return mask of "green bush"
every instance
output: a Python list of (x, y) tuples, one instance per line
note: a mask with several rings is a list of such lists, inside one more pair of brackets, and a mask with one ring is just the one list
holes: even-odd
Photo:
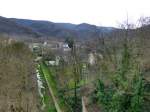
[[(97, 84), (97, 96), (99, 103), (99, 104), (103, 105), (104, 108), (106, 112), (142, 112), (143, 99), (144, 95), (144, 84), (142, 76), (140, 69), (139, 64), (136, 60), (136, 58), (132, 56), (132, 52), (127, 45), (128, 44), (124, 44), (122, 53), (121, 58), (119, 61), (119, 65), (117, 65), (117, 68), (115, 72), (106, 72), (113, 76), (111, 76), (112, 84), (107, 85), (107, 88), (105, 85), (102, 80), (99, 80)], [(108, 69), (103, 70), (103, 71), (107, 70)], [(101, 68), (103, 68), (102, 66)]]

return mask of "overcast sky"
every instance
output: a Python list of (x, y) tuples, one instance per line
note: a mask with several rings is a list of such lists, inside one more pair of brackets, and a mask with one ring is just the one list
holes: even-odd
[(128, 12), (129, 19), (131, 22), (135, 21), (141, 16), (150, 16), (150, 0), (0, 0), (0, 16), (10, 17), (17, 18), (33, 19), (38, 20), (47, 20), (55, 22), (66, 22), (78, 24), (83, 22), (97, 25), (110, 26), (117, 26), (118, 24), (126, 19)]

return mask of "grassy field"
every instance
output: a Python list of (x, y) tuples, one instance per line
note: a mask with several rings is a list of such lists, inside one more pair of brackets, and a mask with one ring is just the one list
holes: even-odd
[(44, 75), (46, 80), (47, 80), (47, 84), (49, 87), (49, 89), (50, 87), (56, 100), (57, 106), (56, 108), (59, 108), (58, 111), (59, 109), (63, 112), (71, 112), (70, 109), (67, 108), (70, 106), (66, 105), (66, 104), (63, 98), (59, 97), (58, 89), (57, 84), (55, 80), (55, 77), (53, 73), (51, 72), (54, 70), (50, 70), (45, 63), (41, 63), (40, 66), (42, 71)]
[(48, 87), (45, 79), (43, 73), (40, 68), (39, 66), (40, 73), (40, 77), (42, 80), (43, 85), (44, 87), (42, 91), (43, 95), (43, 98), (42, 99), (45, 105), (44, 111), (49, 112), (57, 112), (53, 101), (52, 96), (51, 97), (49, 90), (48, 92)]

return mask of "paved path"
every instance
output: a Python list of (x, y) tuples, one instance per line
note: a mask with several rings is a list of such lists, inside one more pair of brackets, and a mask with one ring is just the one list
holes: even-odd
[(82, 98), (82, 112), (88, 112), (86, 108), (85, 99), (84, 95)]

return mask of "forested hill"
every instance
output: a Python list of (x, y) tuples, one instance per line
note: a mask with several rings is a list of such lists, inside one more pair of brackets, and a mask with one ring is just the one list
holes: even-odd
[(0, 17), (0, 33), (3, 34), (7, 34), (12, 36), (12, 35), (16, 36), (33, 37), (48, 37), (59, 38), (74, 37), (79, 39), (83, 39), (92, 38), (99, 36), (102, 33), (109, 33), (115, 30), (115, 28), (111, 27), (103, 27), (92, 25), (86, 23), (78, 24), (79, 25), (68, 23), (56, 23), (48, 21), (40, 21), (36, 20), (20, 19), (10, 18)]

